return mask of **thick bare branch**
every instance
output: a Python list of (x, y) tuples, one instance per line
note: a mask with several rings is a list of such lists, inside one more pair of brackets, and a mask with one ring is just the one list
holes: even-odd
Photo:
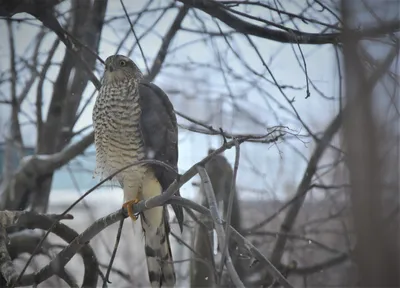
[[(178, 0), (181, 2), (201, 10), (209, 15), (218, 19), (227, 25), (244, 34), (256, 36), (283, 43), (306, 44), (336, 44), (342, 42), (342, 34), (338, 33), (307, 33), (291, 29), (290, 32), (285, 31), (281, 31), (259, 26), (243, 20), (228, 12), (222, 3), (212, 0)], [(357, 37), (377, 37), (383, 34), (393, 33), (400, 30), (400, 25), (399, 21), (393, 21), (382, 27), (376, 28), (378, 27), (366, 28), (354, 35)]]
[[(66, 215), (60, 218), (58, 215), (41, 215), (33, 212), (21, 211), (0, 211), (0, 225), (1, 229), (0, 240), (5, 240), (7, 236), (5, 228), (20, 228), (37, 229), (35, 228), (46, 230), (53, 224), (54, 220), (71, 219), (71, 215)], [(98, 275), (98, 266), (96, 258), (93, 251), (87, 243), (80, 252), (83, 259), (85, 270), (83, 284), (84, 287), (96, 287)], [(1, 254), (1, 261), (4, 261), (1, 266), (1, 271), (6, 280), (12, 287), (22, 285), (19, 281), (20, 279), (15, 273), (8, 251), (3, 249), (1, 252), (6, 252), (5, 254)], [(70, 242), (78, 236), (76, 232), (64, 224), (57, 222), (52, 232), (67, 242)], [(39, 283), (32, 273), (24, 277), (25, 286)], [(59, 266), (52, 272), (58, 275), (63, 270), (63, 266)], [(34, 255), (34, 251), (28, 251), (32, 253), (32, 258)], [(24, 239), (25, 235), (21, 235), (22, 239)], [(21, 253), (25, 250), (21, 250), (19, 252)], [(9, 242), (6, 241), (4, 245)], [(20, 244), (24, 242), (19, 241)]]
[(85, 149), (93, 143), (93, 132), (91, 132), (76, 143), (72, 144), (61, 151), (52, 155), (39, 155), (25, 158), (25, 160), (21, 162), (20, 167), (11, 179), (6, 179), (1, 183), (0, 192), (2, 199), (0, 206), (1, 210), (7, 209), (17, 209), (20, 202), (20, 197), (22, 198), (26, 194), (22, 193), (16, 195), (14, 191), (24, 191), (27, 193), (36, 186), (37, 179), (44, 175), (46, 175), (53, 172), (64, 165), (77, 156), (83, 153)]
[[(57, 267), (64, 267), (73, 256), (87, 245), (86, 243), (107, 227), (127, 217), (128, 217), (126, 209), (121, 209), (95, 221), (94, 223), (81, 234), (73, 239), (73, 241), (59, 253), (57, 255), (51, 262), (39, 271), (37, 273), (23, 276), (17, 285), (29, 285), (33, 278), (40, 282), (41, 282), (47, 279), (55, 273)], [(175, 196), (171, 196), (165, 201), (163, 195), (153, 197), (153, 202), (143, 201), (133, 205), (133, 213), (140, 213), (147, 209), (167, 204), (175, 204), (192, 209), (211, 218), (211, 214), (210, 210), (187, 199)], [(231, 227), (232, 236), (239, 245), (247, 249), (257, 259), (262, 263), (266, 265), (267, 270), (286, 288), (293, 288), (283, 277), (279, 272), (258, 249), (253, 246), (249, 241), (239, 234), (235, 229)], [(64, 224), (58, 223), (56, 228)], [(27, 219), (20, 222), (26, 223)], [(29, 212), (17, 212), (20, 213), (31, 213)], [(220, 222), (225, 225), (225, 223), (221, 220)], [(47, 222), (45, 227), (49, 226)], [(30, 214), (31, 216), (38, 214)], [(56, 231), (54, 232), (58, 235)]]

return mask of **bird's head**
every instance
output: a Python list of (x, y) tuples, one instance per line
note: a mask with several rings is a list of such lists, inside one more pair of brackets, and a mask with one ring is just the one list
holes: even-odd
[(109, 84), (118, 82), (123, 81), (129, 79), (139, 79), (143, 77), (143, 75), (140, 70), (133, 61), (129, 58), (125, 56), (121, 55), (112, 55), (107, 58), (105, 62), (105, 70), (104, 72), (103, 83)]

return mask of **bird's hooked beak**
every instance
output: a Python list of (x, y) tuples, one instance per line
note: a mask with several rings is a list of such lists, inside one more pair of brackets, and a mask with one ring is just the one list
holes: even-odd
[(104, 83), (112, 83), (124, 80), (127, 76), (125, 74), (121, 69), (117, 69), (117, 64), (108, 64), (105, 66), (104, 77)]
[(114, 71), (114, 67), (110, 64), (105, 66), (105, 70), (109, 72), (113, 72)]

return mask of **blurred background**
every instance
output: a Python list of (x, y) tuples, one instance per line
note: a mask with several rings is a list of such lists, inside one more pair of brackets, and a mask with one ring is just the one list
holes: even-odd
[[(60, 213), (100, 180), (92, 176), (95, 165), (92, 125), (92, 109), (98, 93), (95, 79), (101, 79), (104, 68), (96, 55), (104, 60), (113, 53), (127, 55), (136, 63), (147, 77), (167, 93), (176, 110), (179, 127), (179, 170), (181, 174), (224, 143), (224, 135), (227, 140), (245, 135), (252, 136), (249, 141), (225, 151), (206, 166), (224, 219), (230, 218), (231, 224), (275, 265), (294, 287), (399, 287), (399, 136), (399, 57), (400, 3), (395, 0), (222, 1), (100, 0), (93, 1), (69, 0), (25, 1), (0, 1), (0, 97), (0, 210), (30, 210), (40, 213)], [(226, 271), (220, 271), (220, 250), (210, 225), (202, 226), (186, 214), (184, 234), (173, 222), (171, 240), (177, 275), (177, 287), (194, 287), (233, 286)], [(110, 287), (148, 287), (140, 226), (126, 221), (123, 234), (110, 277)], [(122, 190), (111, 182), (106, 182), (71, 210), (74, 220), (63, 221), (80, 234), (97, 219), (121, 208)], [(279, 287), (263, 265), (243, 246), (230, 242), (229, 250), (240, 277), (246, 287)], [(105, 273), (114, 245), (118, 224), (114, 224), (95, 237), (90, 243), (99, 262), (99, 269)], [(43, 267), (66, 243), (51, 235), (46, 253), (34, 257), (28, 273)], [(198, 175), (181, 187), (181, 196), (207, 206)], [(78, 283), (82, 282), (83, 273), (81, 256), (76, 255), (66, 267), (66, 273)], [(39, 286), (68, 287), (66, 281), (53, 276)], [(30, 254), (22, 253), (15, 256), (14, 263), (22, 268)], [(238, 153), (236, 189), (230, 189)], [(234, 197), (232, 213), (227, 212), (229, 197)], [(22, 231), (39, 238), (43, 231)]]

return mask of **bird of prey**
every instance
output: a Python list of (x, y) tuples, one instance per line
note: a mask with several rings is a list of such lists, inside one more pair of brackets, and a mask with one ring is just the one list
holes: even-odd
[[(120, 55), (114, 55), (107, 58), (105, 62), (105, 70), (99, 95), (96, 100), (92, 116), (94, 129), (96, 153), (96, 174), (106, 177), (120, 169), (140, 160), (153, 159), (161, 161), (171, 166), (174, 171), (153, 163), (133, 166), (119, 173), (115, 177), (123, 189), (124, 195), (124, 202), (123, 207), (127, 208), (129, 216), (135, 221), (137, 217), (132, 212), (131, 205), (138, 201), (162, 194), (177, 177), (178, 145), (178, 132), (176, 116), (172, 104), (165, 93), (156, 85), (145, 80), (140, 70), (130, 58)], [(175, 274), (170, 245), (168, 237), (170, 229), (168, 221), (168, 210), (164, 207), (156, 207), (143, 211), (140, 216), (145, 240), (145, 251), (149, 277), (152, 287), (171, 286), (175, 285)], [(183, 212), (181, 207), (172, 205), (181, 230), (183, 221)]]

